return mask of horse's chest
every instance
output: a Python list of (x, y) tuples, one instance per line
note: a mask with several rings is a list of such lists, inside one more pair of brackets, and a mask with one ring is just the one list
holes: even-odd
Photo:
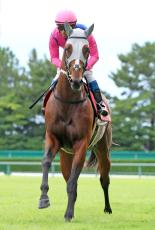
[(69, 120), (59, 120), (59, 122), (54, 124), (54, 128), (53, 126), (54, 132), (58, 135), (65, 136), (67, 138), (71, 138), (76, 135), (78, 135), (77, 129), (77, 125), (75, 123), (72, 119), (67, 119)]
[(71, 146), (74, 142), (74, 140), (81, 139), (85, 134), (87, 132), (84, 127), (85, 127), (84, 123), (82, 126), (77, 123), (79, 122), (77, 122), (71, 117), (67, 119), (61, 118), (60, 116), (59, 120), (56, 121), (58, 122), (55, 122), (52, 129), (53, 132), (59, 140), (63, 147), (64, 146)]

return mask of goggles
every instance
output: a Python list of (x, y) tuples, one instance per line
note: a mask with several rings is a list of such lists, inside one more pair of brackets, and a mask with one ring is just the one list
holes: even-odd
[[(65, 31), (64, 25), (62, 24), (58, 24), (60, 25), (57, 25), (58, 30), (61, 31)], [(72, 28), (73, 30), (75, 28), (75, 24), (70, 24), (70, 25)]]

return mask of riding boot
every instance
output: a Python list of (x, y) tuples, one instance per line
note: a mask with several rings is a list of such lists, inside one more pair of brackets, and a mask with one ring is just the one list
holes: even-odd
[(108, 114), (108, 112), (105, 106), (104, 107), (104, 102), (103, 102), (101, 93), (97, 82), (93, 76), (93, 72), (90, 70), (86, 70), (84, 73), (84, 75), (86, 79), (86, 80), (88, 83), (88, 85), (93, 94), (96, 101), (97, 109), (99, 114), (105, 116), (109, 115)]
[(103, 102), (101, 93), (99, 89), (98, 89), (94, 91), (93, 92), (94, 98), (95, 98), (98, 111), (101, 115), (106, 116), (108, 115), (108, 111), (107, 111)]

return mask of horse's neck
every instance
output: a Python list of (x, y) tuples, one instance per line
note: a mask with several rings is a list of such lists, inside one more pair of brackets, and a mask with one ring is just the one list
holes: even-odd
[(77, 100), (82, 99), (83, 95), (82, 91), (74, 91), (72, 90), (69, 82), (67, 78), (64, 74), (60, 74), (56, 88), (56, 92), (58, 96), (65, 100)]

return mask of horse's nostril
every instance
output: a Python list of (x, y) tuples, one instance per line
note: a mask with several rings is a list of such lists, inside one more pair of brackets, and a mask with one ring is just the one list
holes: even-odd
[(81, 81), (75, 80), (73, 81), (72, 82), (72, 88), (75, 90), (79, 90), (81, 85)]
[(79, 88), (80, 86), (79, 82), (75, 82), (73, 83), (75, 88)]

